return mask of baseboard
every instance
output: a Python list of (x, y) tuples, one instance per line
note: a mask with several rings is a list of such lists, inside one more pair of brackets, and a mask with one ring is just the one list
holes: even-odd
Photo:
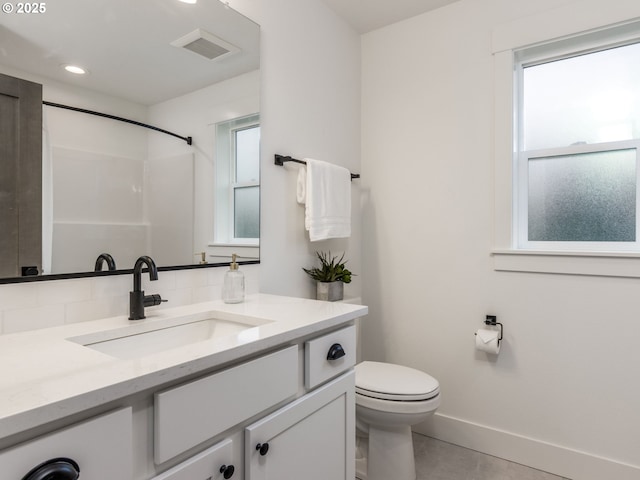
[(444, 415), (436, 412), (430, 420), (414, 427), (414, 431), (444, 441), (544, 471), (575, 480), (601, 480), (605, 478), (620, 480), (636, 480), (640, 478), (640, 467), (545, 442)]

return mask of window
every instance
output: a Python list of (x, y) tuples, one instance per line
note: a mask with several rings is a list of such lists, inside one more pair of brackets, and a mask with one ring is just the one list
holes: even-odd
[(223, 122), (216, 125), (216, 200), (214, 224), (215, 228), (215, 243), (222, 244), (249, 245), (257, 245), (259, 241), (259, 194), (260, 188), (259, 183), (260, 131), (259, 116), (256, 114)]
[(566, 251), (640, 251), (639, 191), (640, 177), (640, 40), (613, 43), (605, 43), (603, 32), (598, 32), (597, 42), (593, 36), (515, 51), (514, 196), (514, 244), (515, 249)]

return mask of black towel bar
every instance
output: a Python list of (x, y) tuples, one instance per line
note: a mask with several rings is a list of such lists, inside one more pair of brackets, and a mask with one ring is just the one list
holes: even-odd
[[(296, 159), (289, 156), (282, 156), (284, 155), (275, 154), (275, 159), (274, 164), (280, 166), (284, 166), (285, 161), (286, 162), (292, 162), (302, 164), (306, 164), (306, 162), (305, 161)], [(358, 178), (360, 178), (360, 175), (351, 173), (351, 178), (352, 180)]]

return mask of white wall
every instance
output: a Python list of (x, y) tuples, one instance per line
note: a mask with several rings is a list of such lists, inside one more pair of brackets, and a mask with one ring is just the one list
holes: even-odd
[[(357, 274), (361, 273), (360, 181), (354, 181), (352, 187), (353, 220), (351, 238), (310, 243), (304, 228), (304, 210), (296, 201), (297, 166), (276, 167), (272, 162), (275, 153), (301, 158), (309, 157), (328, 161), (348, 168), (353, 172), (360, 171), (360, 37), (343, 21), (318, 0), (238, 0), (229, 2), (231, 6), (261, 24), (261, 58), (262, 92), (261, 125), (262, 131), (261, 154), (261, 291), (305, 297), (315, 297), (315, 285), (301, 269), (314, 265), (315, 250), (330, 250), (334, 253), (346, 252), (351, 270)], [(345, 287), (345, 296), (359, 296), (362, 279), (361, 274)]]
[[(632, 379), (640, 362), (637, 279), (495, 272), (491, 255), (493, 228), (493, 62), (491, 54), (491, 32), (496, 25), (572, 2), (551, 0), (462, 0), (454, 4), (363, 36), (362, 138), (363, 236), (363, 300), (371, 309), (363, 328), (364, 357), (401, 363), (428, 371), (441, 382), (442, 405), (431, 421), (418, 427), (420, 432), (577, 479), (630, 479), (640, 477), (640, 415), (640, 385)], [(485, 314), (496, 314), (505, 327), (505, 342), (498, 359), (474, 350), (474, 331), (482, 326)], [(576, 14), (598, 14), (590, 0), (575, 2)]]

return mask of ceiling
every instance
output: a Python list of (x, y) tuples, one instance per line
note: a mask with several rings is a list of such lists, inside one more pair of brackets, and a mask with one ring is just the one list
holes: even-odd
[[(56, 0), (43, 15), (3, 15), (0, 24), (0, 65), (73, 84), (144, 104), (153, 104), (211, 84), (259, 67), (259, 28), (252, 22), (228, 8), (224, 0), (200, 2), (196, 5), (186, 5), (177, 1), (137, 0), (93, 0), (89, 3), (75, 0)], [(343, 18), (359, 33), (365, 33), (452, 3), (458, 0), (323, 0), (326, 5)], [(211, 61), (169, 44), (197, 28), (213, 33), (241, 49), (239, 53), (220, 60)], [(91, 74), (73, 79), (59, 67), (64, 63), (79, 63), (89, 68)]]
[(459, 0), (322, 0), (336, 13), (346, 19), (349, 24), (360, 33), (365, 33), (432, 10), (454, 3)]
[[(57, 0), (46, 6), (46, 13), (26, 15), (2, 15), (0, 22), (0, 65), (55, 80), (144, 104), (154, 104), (259, 68), (259, 26), (218, 1), (202, 1), (194, 6), (171, 0), (93, 0), (89, 1)], [(186, 49), (170, 44), (198, 30), (213, 35), (238, 48), (237, 52), (211, 60)], [(90, 70), (88, 75), (72, 77), (61, 68), (61, 64), (78, 64)]]

